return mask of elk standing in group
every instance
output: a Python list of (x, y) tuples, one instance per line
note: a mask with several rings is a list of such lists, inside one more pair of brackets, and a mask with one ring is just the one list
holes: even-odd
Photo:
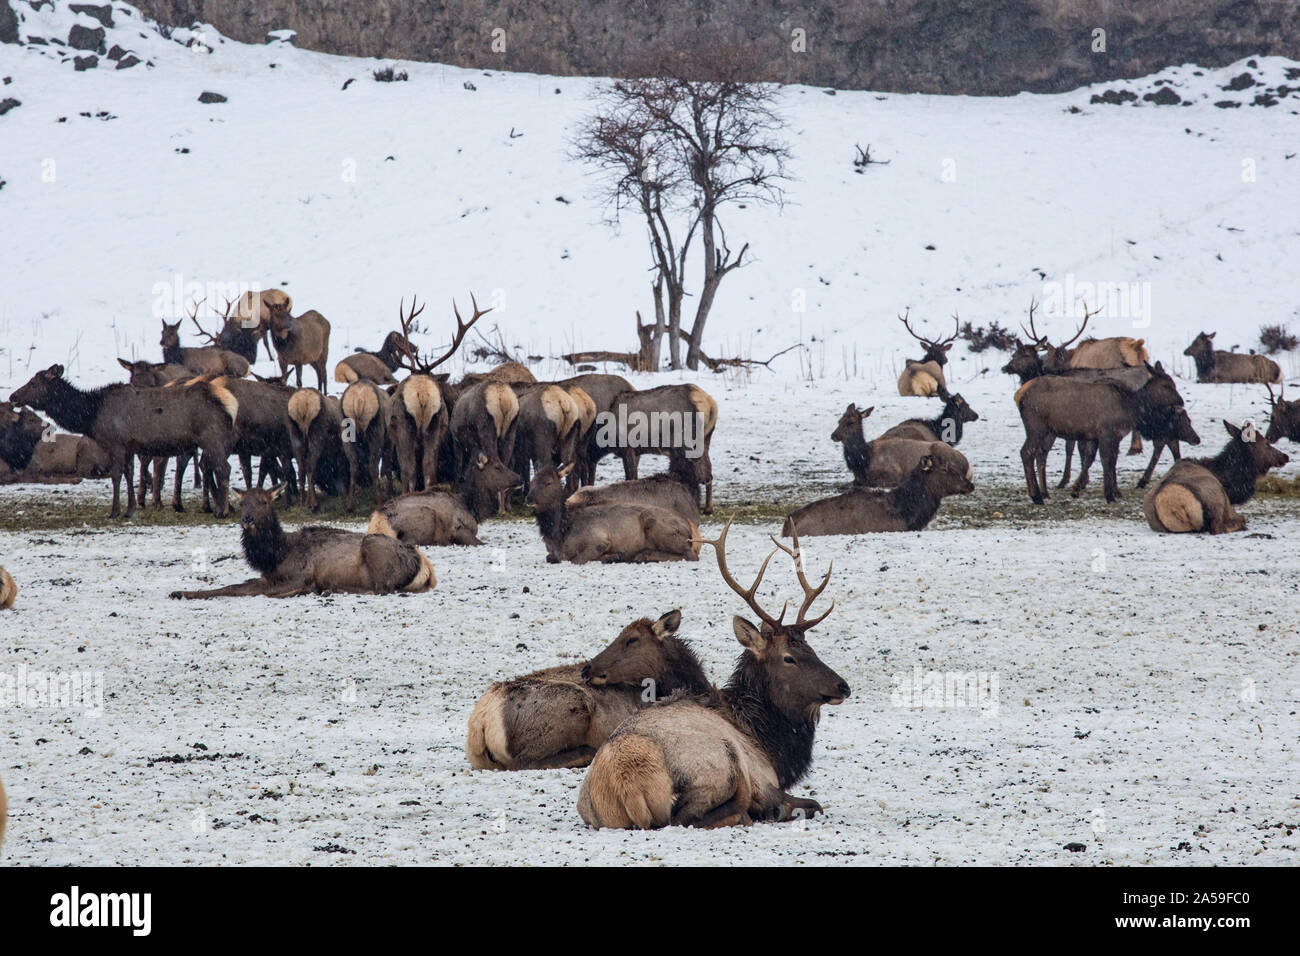
[(312, 593), (357, 593), (363, 594), (420, 593), (437, 586), (433, 568), (426, 556), (416, 548), (385, 535), (357, 533), (329, 527), (307, 526), (288, 533), (281, 527), (273, 505), (284, 489), (279, 486), (269, 491), (247, 490), (240, 497), (241, 540), (246, 560), (260, 575), (243, 583), (210, 590), (172, 592), (171, 597), (189, 599), (254, 596), (282, 598)]
[(450, 545), (478, 546), (484, 543), (477, 538), (478, 523), (497, 513), (501, 495), (520, 485), (520, 477), (494, 456), (479, 452), (467, 467), (456, 492), (432, 490), (401, 495), (386, 502), (372, 513), (367, 532), (388, 535), (413, 545), (443, 546)]
[(675, 609), (652, 622), (645, 617), (627, 626), (607, 647), (587, 663), (560, 665), (492, 685), (476, 703), (468, 722), (466, 753), (472, 768), (484, 770), (531, 770), (585, 767), (622, 721), (647, 705), (679, 692), (691, 695), (707, 693), (710, 686), (699, 661), (687, 643), (675, 635), (682, 616)]
[(703, 513), (712, 514), (713, 478), (710, 453), (711, 440), (718, 420), (717, 402), (706, 392), (695, 385), (669, 385), (643, 390), (631, 390), (619, 393), (611, 401), (607, 416), (603, 414), (593, 431), (592, 443), (601, 450), (614, 449), (623, 459), (625, 480), (638, 478), (640, 456), (646, 454), (667, 455), (670, 460), (670, 467), (689, 482), (698, 499), (702, 485), (704, 492)]
[(127, 384), (111, 385), (91, 391), (82, 391), (63, 379), (64, 366), (56, 365), (38, 373), (10, 397), (12, 401), (46, 411), (62, 428), (90, 437), (106, 450), (113, 487), (112, 517), (120, 516), (120, 484), (124, 477), (127, 483), (127, 516), (134, 514), (136, 499), (131, 467), (134, 456), (175, 456), (198, 447), (210, 461), (217, 484), (217, 517), (224, 517), (228, 511), (229, 457), (234, 443), (238, 404), (221, 377), (168, 388), (140, 388)]
[(1290, 458), (1276, 449), (1251, 426), (1249, 435), (1225, 420), (1224, 425), (1231, 439), (1214, 458), (1184, 459), (1176, 463), (1146, 495), (1143, 504), (1148, 523), (1153, 530), (1173, 533), (1206, 532), (1217, 534), (1244, 530), (1246, 523), (1233, 509), (1232, 505), (1245, 503), (1253, 496), (1257, 480), (1271, 469), (1286, 465)]
[(548, 383), (538, 383), (533, 385), (515, 386), (519, 401), (514, 443), (514, 469), (522, 476), (525, 495), (530, 488), (533, 475), (545, 469), (553, 469), (571, 457), (576, 444), (576, 433), (580, 426), (581, 414), (579, 407), (565, 388)]
[[(562, 387), (577, 386), (589, 396), (595, 407), (596, 421), (601, 420), (603, 416), (616, 415), (615, 403), (620, 393), (637, 391), (628, 380), (619, 375), (591, 373), (568, 378), (555, 382)], [(592, 427), (587, 430), (585, 452), (578, 457), (578, 485), (583, 486), (595, 484), (595, 473), (598, 462), (607, 454), (616, 453), (618, 448), (604, 446), (598, 439), (599, 428)]]
[(954, 333), (946, 339), (930, 340), (916, 333), (910, 325), (910, 309), (903, 315), (898, 317), (910, 335), (924, 346), (924, 355), (919, 361), (907, 360), (903, 371), (898, 380), (898, 391), (901, 396), (931, 397), (937, 394), (940, 387), (947, 388), (943, 370), (949, 353), (959, 333), (959, 319), (954, 315)]
[(222, 316), (224, 325), (216, 338), (215, 345), (239, 354), (251, 363), (256, 363), (258, 341), (262, 344), (269, 360), (274, 358), (269, 338), (271, 310), (275, 307), (289, 308), (292, 299), (281, 289), (268, 289), (244, 292), (233, 304), (234, 314), (230, 315), (232, 306), (228, 304)]
[(342, 439), (342, 407), (338, 398), (325, 395), (315, 389), (298, 389), (290, 396), (286, 410), (286, 425), (296, 465), (301, 498), (305, 506), (314, 512), (319, 510), (317, 491), (318, 484), (330, 494), (337, 494), (347, 486), (347, 477), (350, 470)]
[(292, 299), (286, 295), (272, 302), (263, 302), (269, 313), (267, 324), (283, 378), (287, 378), (289, 368), (294, 367), (297, 387), (302, 388), (302, 369), (305, 364), (311, 366), (317, 375), (319, 391), (326, 392), (326, 368), (331, 327), (325, 317), (313, 309), (295, 317), (291, 314)]
[[(449, 425), (455, 453), (455, 472), (462, 475), (471, 461), (481, 454), (505, 463), (513, 461), (519, 409), (519, 400), (510, 384), (496, 381), (481, 381), (463, 389), (457, 399), (450, 416)], [(508, 491), (502, 493), (497, 503), (497, 511), (506, 511)]]
[(763, 610), (755, 596), (774, 549), (764, 561), (753, 584), (746, 590), (728, 572), (724, 547), (730, 522), (713, 544), (723, 580), (761, 620), (758, 626), (739, 616), (733, 617), (733, 632), (744, 649), (726, 686), (703, 695), (681, 696), (633, 713), (597, 751), (579, 791), (578, 810), (587, 825), (598, 828), (658, 828), (670, 825), (713, 827), (806, 817), (822, 811), (819, 803), (787, 793), (811, 769), (815, 731), (822, 706), (839, 704), (850, 695), (849, 684), (820, 660), (805, 637), (833, 608), (811, 620), (806, 613), (830, 581), (831, 570), (815, 588), (807, 580), (797, 536), (792, 549), (776, 544), (794, 558), (797, 576), (805, 597), (792, 624)]
[(1193, 358), (1196, 368), (1198, 383), (1249, 383), (1278, 384), (1283, 380), (1280, 365), (1265, 356), (1256, 354), (1242, 354), (1214, 349), (1213, 340), (1217, 333), (1201, 332), (1182, 354)]

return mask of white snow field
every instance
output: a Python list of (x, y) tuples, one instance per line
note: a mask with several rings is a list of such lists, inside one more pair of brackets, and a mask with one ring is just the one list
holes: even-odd
[[(575, 811), (582, 771), (471, 773), (462, 750), (471, 705), (492, 681), (595, 653), (631, 620), (681, 607), (687, 636), (720, 682), (739, 651), (729, 623), (742, 604), (722, 583), (708, 547), (697, 564), (549, 566), (534, 526), (514, 519), (486, 523), (483, 548), (430, 549), (440, 586), (424, 596), (174, 602), (168, 592), (247, 578), (234, 522), (157, 526), (152, 512), (109, 523), (107, 483), (0, 487), (0, 561), (19, 581), (16, 607), (0, 614), (0, 677), (86, 674), (90, 700), (0, 699), (0, 767), (12, 815), (2, 859), (9, 864), (1217, 864), (1295, 864), (1300, 817), (1299, 499), (1262, 494), (1240, 509), (1250, 528), (1230, 536), (1158, 536), (1145, 526), (1133, 482), (1147, 459), (1121, 457), (1122, 502), (1101, 503), (1099, 466), (1085, 498), (1027, 502), (1018, 453), (1023, 434), (1000, 353), (955, 347), (948, 377), (981, 415), (959, 446), (975, 467), (976, 494), (947, 502), (925, 532), (806, 540), (810, 575), (833, 561), (835, 610), (809, 641), (852, 686), (852, 696), (822, 713), (812, 773), (794, 789), (827, 809), (812, 821), (719, 831), (588, 831)], [(373, 62), (223, 40), (212, 27), (163, 35), (121, 3), (105, 39), (154, 64), (76, 72), (57, 47), (0, 45), (0, 95), (21, 102), (0, 118), (0, 397), (55, 361), (88, 386), (121, 379), (117, 356), (158, 357), (158, 313), (178, 314), (192, 285), (277, 284), (333, 322), (332, 363), (357, 345), (376, 346), (412, 291), (429, 300), (430, 343), (445, 340), (452, 296), (498, 306), (487, 318), (544, 379), (569, 373), (556, 356), (572, 349), (633, 347), (633, 311), (649, 314), (647, 255), (635, 220), (615, 234), (603, 224), (593, 180), (566, 156), (566, 141), (598, 82), (401, 63), (408, 82), (376, 83)], [(807, 346), (750, 373), (634, 376), (636, 385), (696, 380), (720, 401), (713, 451), (718, 506), (704, 534), (739, 512), (728, 550), (738, 577), (754, 574), (785, 509), (840, 489), (850, 477), (830, 433), (847, 402), (876, 406), (867, 434), (938, 405), (896, 395), (896, 373), (918, 350), (893, 317), (904, 310), (934, 333), (961, 319), (1016, 327), (1030, 300), (1088, 283), (1139, 284), (1094, 320), (1096, 334), (1135, 334), (1175, 373), (1207, 455), (1227, 438), (1219, 421), (1267, 417), (1263, 387), (1198, 385), (1182, 350), (1199, 330), (1218, 330), (1218, 347), (1256, 348), (1260, 324), (1300, 325), (1292, 265), (1300, 254), (1300, 98), (1255, 106), (1259, 89), (1294, 83), (1295, 62), (1263, 57), (1216, 71), (1187, 66), (1058, 96), (935, 97), (787, 88), (780, 93), (795, 155), (786, 208), (736, 210), (726, 222), (734, 245), (749, 241), (756, 260), (723, 283), (705, 341), (708, 354), (766, 357), (801, 340)], [(911, 701), (898, 694), (917, 670), (970, 678), (986, 696)], [(71, 24), (99, 25), (58, 1), (25, 13), (22, 34), (65, 39)], [(774, 560), (762, 592), (769, 604), (799, 594), (791, 567)], [(1038, 327), (1068, 338), (1076, 320), (1042, 309)], [(1092, 104), (1090, 97), (1111, 88), (1137, 91), (1137, 105)], [(1140, 97), (1167, 85), (1191, 105), (1157, 105)], [(888, 163), (853, 172), (855, 143)], [(1276, 356), (1289, 382), (1300, 374), (1295, 352)], [(54, 520), (72, 509), (92, 509), (84, 522)]]

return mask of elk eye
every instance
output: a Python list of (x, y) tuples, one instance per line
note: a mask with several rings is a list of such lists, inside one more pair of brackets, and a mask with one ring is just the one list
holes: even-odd
[(795, 659), (791, 656), (786, 654), (783, 659), (785, 663), (790, 664), (796, 664)]
[(631, 637), (627, 639), (626, 646), (631, 646), (636, 643), (640, 639), (637, 637)]

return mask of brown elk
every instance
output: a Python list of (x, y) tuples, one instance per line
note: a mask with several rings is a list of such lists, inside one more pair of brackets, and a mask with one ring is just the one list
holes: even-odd
[(513, 468), (522, 476), (525, 493), (531, 486), (531, 477), (535, 472), (554, 467), (566, 460), (565, 455), (571, 455), (576, 442), (575, 434), (581, 425), (581, 411), (567, 389), (548, 383), (538, 383), (533, 385), (515, 386), (519, 401), (514, 446)]
[(200, 380), (172, 388), (137, 388), (128, 384), (111, 385), (91, 391), (81, 391), (63, 378), (64, 366), (56, 365), (38, 373), (11, 396), (12, 401), (45, 411), (63, 428), (92, 438), (107, 451), (113, 487), (112, 518), (120, 515), (120, 482), (127, 479), (127, 516), (134, 514), (136, 498), (131, 472), (132, 456), (170, 457), (199, 447), (211, 463), (217, 484), (217, 515), (223, 518), (228, 511), (229, 455), (234, 443), (238, 402), (225, 386), (227, 379)]
[(900, 438), (929, 442), (942, 441), (955, 447), (964, 435), (964, 424), (979, 421), (979, 416), (960, 394), (952, 395), (940, 384), (935, 393), (945, 403), (939, 414), (933, 419), (912, 418), (892, 427), (880, 435), (881, 439)]
[[(519, 406), (518, 398), (510, 384), (496, 381), (481, 381), (462, 389), (452, 408), (449, 427), (453, 440), (456, 474), (463, 474), (470, 461), (478, 454), (485, 454), (503, 462), (513, 462)], [(503, 512), (507, 509), (509, 489), (502, 491), (497, 503), (497, 511)]]
[(571, 492), (582, 483), (582, 476), (588, 474), (591, 469), (587, 462), (589, 440), (593, 431), (597, 410), (595, 402), (581, 386), (571, 384), (556, 386), (564, 389), (571, 399), (577, 414), (577, 422), (561, 449), (560, 460), (575, 462), (576, 466), (569, 479)]
[[(137, 387), (162, 387), (197, 377), (192, 370), (182, 365), (167, 363), (152, 363), (145, 361), (129, 361), (119, 358), (118, 362), (128, 372), (130, 384)], [(158, 457), (150, 461), (142, 458), (140, 462), (140, 505), (145, 507), (151, 484), (154, 508), (161, 508), (161, 490), (165, 476), (167, 457)], [(173, 498), (173, 509), (178, 512), (183, 511), (181, 491), (183, 475), (188, 463), (192, 458), (196, 459), (195, 475), (198, 481), (199, 469), (196, 456), (187, 452), (176, 457), (176, 469)], [(152, 477), (149, 481), (148, 468), (152, 463)]]
[(653, 506), (673, 511), (698, 527), (700, 517), (699, 503), (689, 475), (681, 475), (670, 466), (669, 472), (629, 481), (616, 482), (606, 485), (584, 487), (569, 495), (567, 503), (570, 508), (607, 505)]
[(1206, 532), (1217, 534), (1244, 530), (1247, 524), (1231, 507), (1235, 504), (1242, 504), (1253, 496), (1257, 479), (1272, 468), (1285, 466), (1290, 460), (1252, 429), (1248, 438), (1243, 429), (1223, 421), (1231, 439), (1215, 458), (1185, 459), (1177, 462), (1145, 496), (1143, 506), (1150, 527), (1156, 531), (1173, 533)]
[[(4, 568), (0, 566), (0, 610), (6, 610), (13, 606), (17, 593), (17, 587), (11, 575)], [(0, 815), (0, 836), (3, 831), (3, 819)], [(0, 801), (3, 797), (3, 792), (0, 788)]]
[[(215, 345), (237, 353), (252, 363), (256, 363), (257, 343), (261, 341), (269, 360), (274, 358), (269, 338), (269, 320), (272, 308), (282, 306), (288, 309), (292, 299), (282, 289), (267, 289), (245, 292), (233, 303), (228, 303), (222, 316), (223, 326), (216, 339)], [(234, 315), (229, 314), (233, 305)]]
[(839, 704), (850, 695), (849, 684), (819, 659), (806, 640), (807, 632), (825, 619), (835, 605), (813, 620), (806, 614), (830, 581), (831, 570), (815, 588), (806, 579), (797, 537), (792, 550), (776, 544), (794, 557), (797, 576), (805, 596), (793, 623), (765, 612), (754, 596), (774, 551), (765, 559), (753, 584), (747, 589), (738, 584), (727, 568), (724, 549), (730, 522), (713, 544), (723, 580), (761, 620), (758, 626), (737, 615), (732, 627), (743, 651), (726, 686), (700, 695), (682, 695), (629, 716), (598, 750), (579, 790), (578, 810), (585, 823), (595, 828), (658, 828), (670, 825), (713, 827), (809, 816), (823, 811), (815, 800), (793, 797), (788, 791), (811, 769), (815, 731), (822, 706)]
[(492, 685), (476, 703), (468, 722), (466, 754), (473, 769), (526, 770), (585, 767), (621, 721), (656, 700), (667, 698), (676, 693), (703, 694), (711, 687), (700, 663), (687, 642), (675, 636), (682, 616), (674, 609), (653, 622), (645, 617), (627, 626), (606, 648), (585, 664), (560, 665)]
[(1091, 454), (1085, 454), (1083, 482), (1091, 456), (1099, 450), (1103, 465), (1105, 498), (1109, 502), (1120, 496), (1117, 475), (1118, 448), (1121, 437), (1137, 429), (1149, 430), (1153, 418), (1183, 404), (1174, 382), (1158, 362), (1154, 367), (1147, 367), (1152, 376), (1140, 389), (1130, 390), (1119, 384), (1104, 380), (1092, 381), (1056, 376), (1038, 378), (1021, 387), (1015, 396), (1027, 437), (1020, 451), (1029, 495), (1035, 503), (1041, 504), (1048, 495), (1046, 480), (1046, 459), (1057, 436), (1089, 444)]
[(570, 464), (559, 470), (549, 466), (537, 474), (524, 501), (535, 510), (538, 527), (548, 552), (547, 561), (552, 563), (567, 562), (578, 564), (594, 561), (631, 563), (698, 559), (699, 550), (698, 527), (674, 512), (659, 507), (622, 505), (599, 505), (570, 509), (566, 502), (563, 480), (574, 465)]
[(107, 477), (109, 462), (105, 450), (90, 438), (67, 434), (51, 434), (51, 427), (31, 410), (0, 402), (0, 483), (73, 483), (85, 478)]
[[(223, 375), (239, 378), (247, 375), (250, 367), (247, 360), (233, 352), (212, 346), (186, 348), (181, 346), (179, 332), (181, 321), (169, 325), (163, 318), (160, 342), (164, 363), (183, 366), (196, 375)], [(197, 324), (194, 312), (190, 312), (190, 318)]]
[(466, 374), (458, 384), (463, 387), (473, 385), (483, 382), (498, 382), (508, 384), (531, 384), (537, 381), (532, 372), (520, 362), (508, 360), (485, 372)]
[(302, 370), (304, 365), (312, 366), (317, 376), (319, 391), (326, 391), (326, 372), (331, 326), (324, 316), (312, 309), (296, 317), (291, 314), (292, 299), (285, 294), (273, 302), (263, 302), (269, 311), (267, 323), (282, 376), (286, 376), (289, 368), (294, 367), (297, 387), (302, 388)]
[(611, 401), (610, 408), (598, 417), (592, 440), (598, 447), (615, 449), (623, 459), (625, 480), (638, 478), (640, 456), (644, 454), (661, 454), (669, 457), (671, 466), (675, 459), (680, 475), (691, 474), (693, 488), (698, 498), (700, 486), (704, 487), (703, 513), (712, 513), (713, 478), (710, 454), (711, 439), (718, 420), (717, 402), (706, 392), (695, 385), (668, 385), (644, 390), (631, 390), (617, 394)]
[(1182, 354), (1193, 358), (1197, 373), (1197, 381), (1203, 383), (1261, 383), (1276, 384), (1282, 381), (1280, 365), (1265, 356), (1256, 354), (1242, 354), (1214, 349), (1213, 340), (1217, 333), (1201, 332)]
[[(616, 414), (614, 402), (620, 393), (636, 391), (629, 381), (619, 375), (591, 373), (568, 378), (553, 383), (562, 387), (578, 386), (594, 401), (597, 419), (604, 413)], [(579, 456), (578, 485), (590, 485), (595, 483), (595, 469), (603, 456), (617, 452), (617, 448), (604, 446), (597, 441), (597, 429), (593, 427), (587, 430), (585, 453)]]
[(377, 353), (358, 348), (354, 350), (354, 354), (343, 359), (336, 365), (334, 376), (336, 382), (347, 384), (360, 380), (368, 380), (383, 386), (396, 385), (398, 380), (392, 374), (400, 369), (400, 358), (403, 353), (402, 336), (400, 332), (394, 331), (388, 334)]
[(0, 461), (12, 472), (21, 472), (28, 468), (35, 452), (46, 432), (46, 423), (32, 411), (5, 402), (0, 404)]
[(928, 397), (936, 395), (939, 387), (947, 387), (943, 369), (947, 361), (947, 354), (951, 350), (958, 335), (959, 318), (954, 315), (954, 334), (944, 339), (930, 340), (916, 333), (910, 325), (910, 308), (899, 319), (911, 336), (924, 346), (924, 355), (919, 361), (907, 360), (903, 371), (898, 380), (898, 391), (901, 396), (917, 396)]
[(344, 508), (350, 513), (355, 510), (356, 490), (361, 478), (361, 468), (365, 469), (366, 484), (373, 488), (377, 504), (383, 504), (383, 492), (379, 475), (380, 464), (389, 441), (390, 410), (395, 401), (387, 392), (368, 380), (361, 380), (348, 386), (341, 397), (343, 450), (348, 462), (349, 478)]
[(421, 356), (411, 340), (412, 334), (418, 330), (417, 318), (424, 311), (424, 305), (417, 308), (415, 297), (408, 313), (403, 301), (398, 305), (402, 334), (399, 362), (412, 374), (394, 389), (389, 425), (405, 493), (429, 487), (436, 483), (439, 452), (448, 432), (450, 415), (448, 396), (433, 372), (456, 353), (471, 328), (492, 309), (480, 309), (472, 294), (473, 316), (467, 321), (462, 318), (453, 300), (453, 311), (457, 325), (450, 347), (439, 357), (431, 360)]
[(367, 531), (373, 534), (384, 534), (414, 545), (435, 546), (458, 545), (477, 546), (483, 544), (477, 537), (478, 523), (497, 512), (500, 495), (518, 486), (521, 479), (497, 458), (480, 451), (467, 468), (457, 493), (435, 490), (405, 494), (389, 500), (373, 512)]
[(290, 396), (286, 410), (286, 425), (297, 469), (300, 495), (304, 505), (314, 512), (319, 510), (317, 491), (318, 484), (330, 494), (338, 494), (347, 484), (349, 466), (342, 439), (343, 412), (339, 398), (322, 395), (317, 389), (298, 389)]
[(972, 469), (965, 459), (941, 441), (930, 446), (935, 453), (947, 448), (953, 456), (932, 453), (922, 456), (908, 475), (893, 489), (858, 489), (810, 503), (792, 513), (783, 525), (782, 536), (789, 536), (798, 528), (806, 536), (907, 531), (919, 531), (929, 524), (946, 496), (969, 493), (974, 489)]
[(1284, 396), (1284, 383), (1275, 397), (1271, 385), (1267, 385), (1270, 405), (1270, 419), (1266, 437), (1269, 442), (1274, 442), (1282, 438), (1286, 438), (1294, 442), (1300, 442), (1300, 399), (1286, 400)]
[(969, 467), (965, 457), (945, 442), (912, 438), (894, 437), (888, 433), (868, 443), (863, 434), (863, 423), (874, 407), (864, 410), (850, 404), (840, 419), (831, 438), (843, 445), (845, 460), (854, 475), (854, 484), (863, 487), (896, 487), (912, 473), (923, 456), (932, 455), (949, 462), (958, 470), (963, 471)]
[(273, 504), (283, 491), (282, 485), (268, 491), (246, 490), (240, 497), (241, 542), (247, 563), (260, 575), (245, 582), (213, 590), (171, 592), (171, 598), (195, 599), (253, 596), (282, 598), (312, 593), (347, 593), (370, 594), (421, 593), (437, 586), (433, 567), (426, 556), (416, 548), (385, 535), (357, 533), (323, 526), (306, 526), (288, 533), (281, 527)]

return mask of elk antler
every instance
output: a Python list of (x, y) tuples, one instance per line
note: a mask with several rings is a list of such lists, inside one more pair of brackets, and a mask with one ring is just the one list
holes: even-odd
[(206, 331), (201, 327), (197, 321), (197, 312), (199, 307), (206, 299), (206, 297), (195, 302), (193, 310), (186, 310), (191, 321), (200, 335), (204, 337), (209, 341), (215, 344), (217, 342), (217, 338)]
[[(422, 371), (418, 351), (411, 342), (411, 334), (420, 328), (414, 320), (424, 311), (424, 306), (416, 307), (416, 296), (413, 295), (413, 301), (409, 314), (406, 310), (403, 297), (399, 304), (399, 319), (401, 327), (400, 340), (401, 354), (395, 356), (399, 364), (413, 372)], [(402, 361), (403, 355), (407, 361)]]
[(1090, 318), (1102, 311), (1101, 307), (1090, 312), (1085, 302), (1085, 311), (1083, 323), (1078, 328), (1075, 335), (1067, 341), (1061, 344), (1058, 348), (1064, 349), (1075, 342), (1083, 333)]
[(407, 360), (403, 363), (399, 355), (399, 364), (413, 372), (427, 374), (451, 358), (460, 346), (468, 332), (482, 316), (492, 311), (492, 308), (479, 309), (475, 297), (471, 293), (474, 315), (467, 321), (463, 319), (453, 299), (453, 310), (457, 323), (457, 328), (450, 346), (444, 354), (435, 360), (429, 361), (422, 360), (410, 339), (411, 332), (418, 331), (418, 325), (414, 324), (415, 319), (424, 309), (424, 305), (416, 309), (414, 295), (410, 314), (405, 313), (404, 298), (399, 308), (399, 315), (401, 323), (402, 352)]
[(1022, 322), (1021, 327), (1036, 349), (1046, 348), (1048, 343), (1045, 336), (1041, 336), (1037, 333), (1033, 315), (1037, 304), (1031, 297), (1031, 303), (1028, 312), (1029, 328), (1026, 330)]
[(835, 606), (833, 598), (828, 610), (812, 621), (804, 620), (813, 603), (828, 585), (833, 569), (833, 561), (828, 567), (827, 571), (820, 584), (815, 588), (811, 586), (804, 572), (803, 557), (795, 525), (791, 519), (792, 548), (786, 547), (774, 536), (770, 536), (777, 547), (792, 557), (799, 582), (805, 593), (805, 598), (797, 614), (796, 621), (787, 630), (807, 631), (826, 618)]
[(1270, 407), (1275, 408), (1279, 400), (1284, 394), (1284, 382), (1282, 385), (1279, 395), (1275, 396), (1273, 391), (1269, 382), (1265, 382), (1266, 388), (1268, 392)]
[(955, 327), (953, 335), (947, 338), (936, 340), (930, 340), (916, 333), (910, 324), (910, 307), (905, 310), (905, 314), (898, 317), (910, 334), (929, 349), (938, 349), (955, 341), (959, 333), (959, 321), (957, 315), (954, 315)]
[(492, 311), (492, 307), (480, 310), (472, 293), (471, 300), (474, 311), (473, 317), (467, 322), (463, 320), (453, 298), (453, 311), (457, 321), (457, 330), (454, 336), (450, 347), (441, 357), (427, 366), (425, 372), (429, 371), (451, 358), (457, 350), (468, 332), (481, 317)]
[(727, 567), (725, 553), (725, 541), (733, 520), (729, 519), (717, 540), (701, 539), (702, 543), (709, 544), (714, 547), (719, 569), (724, 581), (732, 590), (743, 598), (749, 608), (765, 623), (775, 631), (780, 630), (788, 604), (784, 605), (779, 617), (774, 618), (762, 609), (755, 596), (758, 587), (773, 556), (778, 552), (774, 549), (766, 556), (751, 587), (745, 590), (730, 573)]

